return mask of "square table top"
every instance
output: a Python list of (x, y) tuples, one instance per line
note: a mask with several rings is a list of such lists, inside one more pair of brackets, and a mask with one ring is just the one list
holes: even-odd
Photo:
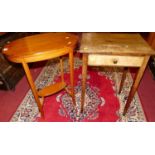
[(104, 33), (100, 32), (98, 33), (94, 32), (90, 32), (88, 33), (83, 33), (82, 35), (81, 44), (80, 48), (78, 52), (82, 53), (97, 54), (101, 54), (122, 55), (155, 55), (155, 52), (141, 36), (140, 34), (136, 33)]

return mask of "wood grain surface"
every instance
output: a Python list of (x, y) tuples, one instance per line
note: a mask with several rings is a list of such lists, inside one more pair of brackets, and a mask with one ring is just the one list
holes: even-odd
[(103, 54), (120, 55), (155, 55), (155, 53), (154, 51), (148, 44), (140, 35), (141, 34), (135, 33), (130, 34), (128, 33), (84, 33), (82, 34), (81, 45), (79, 51), (81, 53), (99, 53)]

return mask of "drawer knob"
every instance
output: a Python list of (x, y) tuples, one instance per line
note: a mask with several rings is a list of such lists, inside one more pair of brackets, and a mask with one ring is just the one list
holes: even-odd
[(116, 64), (118, 63), (118, 60), (117, 59), (113, 59), (113, 63)]

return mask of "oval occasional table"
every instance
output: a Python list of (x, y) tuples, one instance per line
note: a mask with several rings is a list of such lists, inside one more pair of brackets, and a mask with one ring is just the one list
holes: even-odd
[[(41, 33), (43, 34), (39, 34), (19, 39), (10, 43), (3, 48), (3, 54), (5, 54), (7, 58), (8, 59), (13, 62), (22, 64), (26, 74), (29, 83), (36, 102), (37, 104), (42, 117), (44, 117), (44, 114), (42, 106), (43, 104), (40, 99), (55, 93), (65, 88), (66, 88), (66, 84), (64, 81), (63, 66), (62, 56), (69, 54), (70, 75), (71, 89), (70, 91), (66, 89), (71, 96), (72, 96), (73, 102), (75, 105), (74, 88), (74, 77), (73, 70), (74, 72), (73, 57), (73, 52), (75, 47), (78, 40), (78, 38), (76, 35), (69, 33)], [(30, 70), (28, 64), (29, 63), (52, 59), (57, 57), (61, 58), (60, 59), (61, 77), (61, 82), (48, 86), (38, 91), (33, 81)]]

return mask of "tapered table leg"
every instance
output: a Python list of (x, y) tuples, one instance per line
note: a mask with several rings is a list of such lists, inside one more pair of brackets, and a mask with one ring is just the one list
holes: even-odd
[(138, 71), (132, 86), (129, 94), (128, 99), (125, 106), (123, 114), (124, 116), (127, 112), (131, 102), (135, 94), (135, 92), (136, 92), (139, 85), (140, 81), (142, 77), (146, 67), (149, 59), (151, 57), (149, 56), (145, 56), (142, 66), (140, 67)]
[(64, 82), (64, 70), (63, 59), (64, 58), (60, 57), (60, 65), (61, 77), (61, 81)]
[(85, 99), (86, 84), (87, 75), (87, 71), (88, 59), (88, 54), (83, 54), (82, 69), (82, 86), (81, 101), (81, 112), (83, 112)]
[(70, 72), (70, 76), (71, 88), (71, 92), (72, 96), (73, 104), (76, 105), (75, 97), (74, 84), (74, 60), (73, 51), (70, 51), (69, 54), (69, 58)]
[(124, 82), (126, 78), (126, 76), (128, 69), (126, 66), (123, 70), (122, 78), (121, 81), (118, 94), (120, 94), (122, 90)]
[(33, 81), (32, 76), (29, 69), (28, 64), (24, 62), (22, 62), (23, 67), (25, 71), (27, 79), (29, 83), (33, 94), (38, 106), (38, 108), (40, 112), (42, 117), (44, 117), (44, 113), (42, 107), (42, 105), (39, 99), (39, 97), (37, 91), (35, 87), (35, 85)]

